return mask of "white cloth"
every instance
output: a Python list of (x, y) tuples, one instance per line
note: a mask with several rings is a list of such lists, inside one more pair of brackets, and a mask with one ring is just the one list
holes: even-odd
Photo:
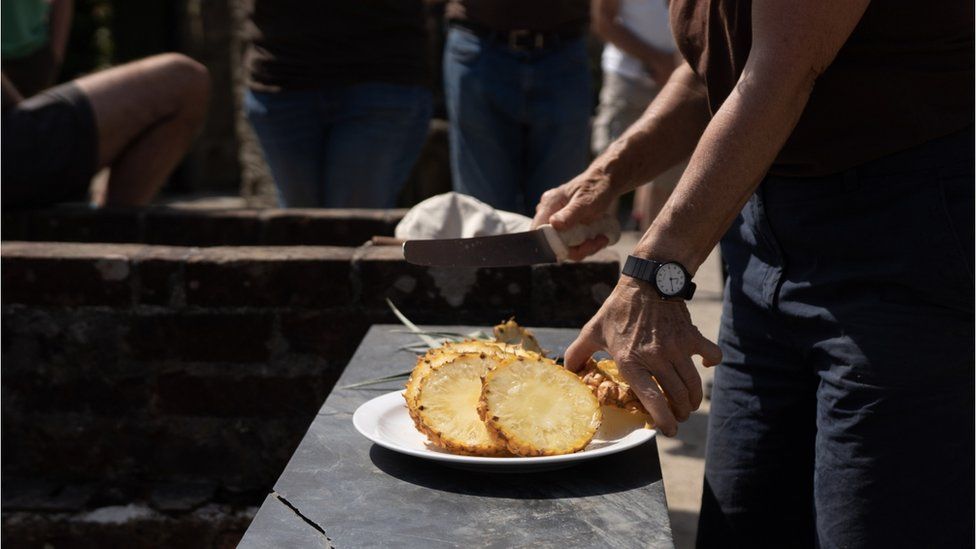
[(472, 197), (454, 192), (448, 192), (422, 201), (410, 209), (395, 229), (395, 237), (402, 240), (419, 239), (463, 238), (511, 233), (529, 230), (532, 219), (516, 213), (498, 210)]
[[(669, 12), (666, 0), (620, 0), (619, 22), (644, 42), (656, 48), (673, 53), (676, 49), (669, 23)], [(604, 48), (601, 62), (602, 70), (616, 73), (634, 79), (650, 78), (647, 71), (638, 59), (622, 51), (609, 42)]]

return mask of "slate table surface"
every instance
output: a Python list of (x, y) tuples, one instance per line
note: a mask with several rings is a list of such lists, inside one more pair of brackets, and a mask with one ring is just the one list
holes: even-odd
[[(518, 474), (484, 473), (450, 469), (441, 464), (401, 454), (377, 446), (354, 430), (351, 417), (359, 405), (386, 392), (402, 389), (403, 380), (344, 390), (346, 385), (411, 369), (416, 355), (398, 348), (419, 341), (398, 325), (375, 325), (370, 329), (246, 533), (239, 547), (406, 547), (429, 548), (452, 547), (674, 547), (655, 439), (628, 451), (588, 461), (564, 470)], [(541, 345), (558, 357), (577, 334), (578, 330), (534, 328)], [(434, 330), (469, 333), (477, 327), (429, 327)]]

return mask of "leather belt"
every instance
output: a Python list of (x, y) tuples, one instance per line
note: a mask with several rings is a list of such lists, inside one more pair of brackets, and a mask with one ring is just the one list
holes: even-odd
[(496, 44), (503, 45), (513, 51), (534, 51), (554, 47), (582, 37), (583, 31), (578, 29), (559, 31), (536, 31), (525, 29), (519, 29), (503, 31), (493, 30), (468, 21), (452, 21), (451, 25), (470, 31), (481, 38)]

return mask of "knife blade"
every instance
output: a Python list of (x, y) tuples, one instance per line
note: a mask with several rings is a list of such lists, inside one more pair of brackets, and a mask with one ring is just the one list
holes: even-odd
[(403, 246), (404, 257), (410, 263), (429, 266), (460, 267), (503, 267), (562, 262), (568, 257), (569, 248), (601, 234), (607, 237), (610, 244), (616, 243), (620, 235), (620, 226), (615, 217), (605, 215), (593, 223), (578, 225), (565, 231), (558, 231), (550, 225), (543, 225), (533, 230), (523, 232), (481, 237), (406, 241)]

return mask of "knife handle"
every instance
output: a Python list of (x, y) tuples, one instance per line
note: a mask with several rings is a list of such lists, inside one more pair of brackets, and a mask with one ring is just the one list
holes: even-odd
[(619, 240), (621, 231), (620, 225), (615, 216), (609, 214), (605, 214), (590, 224), (579, 224), (564, 231), (558, 231), (549, 224), (542, 225), (538, 228), (543, 230), (548, 242), (559, 262), (565, 261), (568, 257), (570, 247), (576, 246), (601, 234), (608, 238), (608, 245), (614, 244)]

